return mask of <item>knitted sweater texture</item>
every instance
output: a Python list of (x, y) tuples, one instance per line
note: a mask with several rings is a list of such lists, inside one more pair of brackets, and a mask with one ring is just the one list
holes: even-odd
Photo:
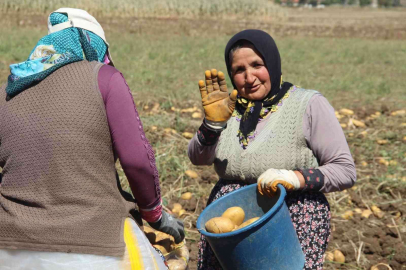
[(310, 98), (318, 91), (296, 88), (296, 90), (291, 92), (288, 98), (282, 101), (283, 103), (276, 112), (272, 113), (261, 131), (256, 135), (255, 140), (251, 142), (245, 150), (240, 145), (237, 134), (240, 122), (234, 116), (227, 122), (227, 127), (221, 134), (216, 150), (214, 165), (216, 171), (220, 178), (231, 180), (241, 180), (250, 183), (255, 183), (260, 175), (269, 168), (294, 170), (301, 169), (314, 168), (318, 167), (318, 162), (311, 150), (307, 146), (302, 127), (303, 117)]
[(0, 87), (0, 165), (3, 169), (3, 177), (0, 189), (0, 249), (25, 249), (41, 251), (54, 251), (119, 256), (124, 254), (123, 223), (134, 204), (124, 200), (120, 193), (117, 182), (112, 144), (104, 106), (97, 83), (97, 76), (101, 63), (82, 61), (70, 64), (57, 70), (35, 86), (6, 101), (5, 86)]

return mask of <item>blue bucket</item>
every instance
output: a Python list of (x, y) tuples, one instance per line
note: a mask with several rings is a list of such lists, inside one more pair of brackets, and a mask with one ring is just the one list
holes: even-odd
[[(270, 269), (274, 270), (285, 269), (293, 270), (298, 269), (303, 269), (305, 261), (303, 253), (295, 230), (291, 221), (289, 211), (285, 202), (286, 191), (283, 186), (278, 185), (278, 191), (276, 196), (272, 198), (260, 195), (256, 184), (252, 184), (224, 196), (210, 204), (200, 215), (197, 221), (197, 228), (200, 233), (204, 235), (215, 253), (217, 258), (224, 269), (236, 270), (237, 269), (251, 269), (255, 270)], [(239, 230), (227, 233), (219, 234), (208, 233), (205, 229), (205, 223), (212, 218), (221, 216), (226, 209), (234, 206), (240, 206), (245, 212), (245, 220), (256, 217), (261, 217), (257, 221)]]

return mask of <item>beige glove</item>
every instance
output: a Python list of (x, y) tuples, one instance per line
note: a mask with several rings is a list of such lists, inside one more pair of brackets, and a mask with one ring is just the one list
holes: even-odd
[(226, 86), (225, 76), (223, 72), (219, 72), (215, 69), (210, 70), (206, 70), (205, 75), (206, 83), (202, 80), (199, 81), (199, 88), (201, 93), (202, 103), (204, 109), (206, 121), (207, 119), (209, 122), (218, 123), (225, 123), (231, 116), (234, 110), (238, 92), (235, 90), (232, 91), (231, 95), (228, 94), (227, 85)]
[(277, 169), (269, 169), (259, 176), (257, 184), (260, 195), (266, 195), (270, 197), (274, 196), (277, 191), (277, 184), (284, 186), (287, 192), (297, 190), (300, 188), (300, 182), (298, 178), (295, 173), (291, 170)]

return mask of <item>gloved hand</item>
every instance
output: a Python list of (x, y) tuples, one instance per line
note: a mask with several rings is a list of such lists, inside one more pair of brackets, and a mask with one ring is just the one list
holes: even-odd
[(199, 81), (199, 88), (201, 93), (202, 103), (204, 109), (206, 121), (208, 119), (208, 123), (213, 122), (213, 124), (220, 123), (225, 123), (231, 116), (234, 110), (238, 92), (234, 89), (230, 95), (228, 93), (224, 72), (219, 72), (215, 69), (210, 70), (206, 70), (205, 75), (206, 83), (202, 80)]
[(156, 222), (152, 223), (153, 222), (149, 222), (149, 225), (154, 229), (168, 234), (174, 237), (175, 243), (177, 244), (183, 241), (183, 240), (185, 236), (184, 230), (184, 226), (183, 222), (175, 218), (171, 215), (163, 211), (162, 212), (162, 216), (160, 220)]
[(266, 195), (271, 197), (275, 195), (277, 191), (277, 184), (282, 184), (288, 192), (291, 191), (298, 190), (300, 187), (300, 182), (298, 178), (295, 173), (291, 170), (277, 169), (267, 169), (264, 173), (260, 175), (257, 182), (258, 186), (259, 193), (262, 195)]

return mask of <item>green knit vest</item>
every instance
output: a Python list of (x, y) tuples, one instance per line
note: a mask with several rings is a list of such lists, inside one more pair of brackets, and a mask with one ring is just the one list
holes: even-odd
[(214, 165), (216, 171), (220, 178), (231, 180), (240, 180), (250, 183), (255, 183), (260, 175), (269, 168), (294, 170), (318, 167), (318, 163), (311, 149), (308, 148), (303, 132), (303, 117), (310, 99), (317, 91), (298, 88), (290, 92), (289, 96), (277, 110), (264, 120), (266, 122), (263, 128), (245, 150), (241, 147), (237, 134), (240, 123), (234, 116), (227, 122), (227, 127), (221, 134), (216, 150)]

